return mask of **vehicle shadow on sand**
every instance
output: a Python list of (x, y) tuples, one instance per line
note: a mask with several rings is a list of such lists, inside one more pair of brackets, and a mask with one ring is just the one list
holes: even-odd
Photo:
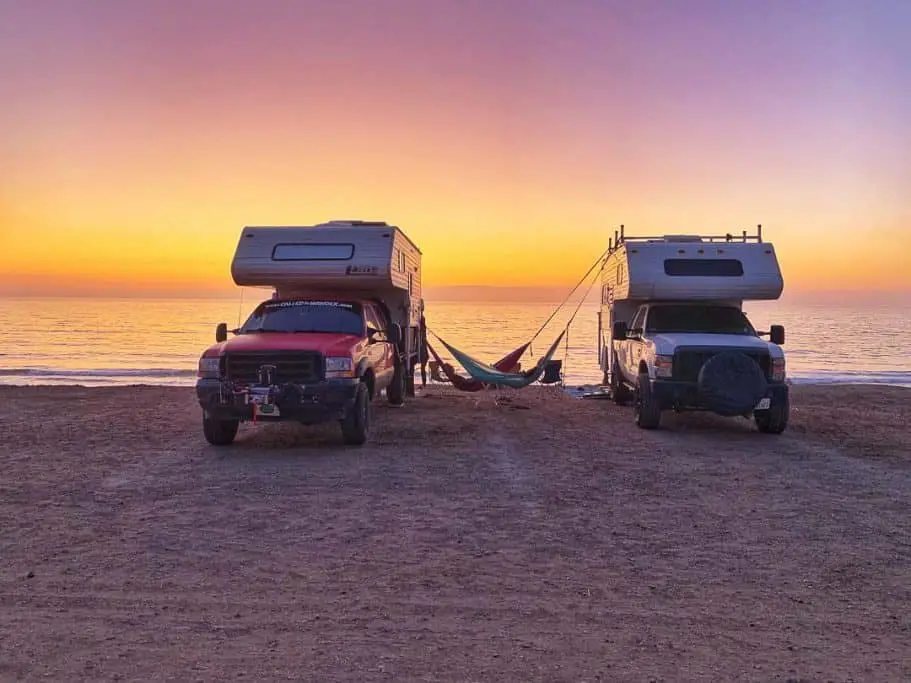
[(758, 435), (757, 427), (752, 417), (748, 419), (743, 417), (724, 417), (708, 413), (693, 412), (680, 414), (668, 413), (662, 417), (662, 430), (684, 433), (688, 432), (706, 434), (716, 433), (721, 434), (737, 434), (742, 435), (749, 434)]
[[(379, 402), (374, 407), (370, 432), (366, 443), (360, 446), (344, 444), (340, 426), (336, 421), (313, 425), (303, 425), (296, 422), (242, 423), (233, 445), (223, 447), (204, 445), (201, 451), (206, 457), (222, 459), (295, 458), (305, 457), (309, 459), (334, 458), (344, 462), (356, 457), (380, 458), (390, 456), (401, 457), (405, 451), (422, 451), (427, 448), (455, 448), (475, 445), (484, 428), (479, 415), (453, 415), (452, 407), (442, 403), (420, 402), (407, 404), (404, 409), (394, 408)], [(509, 410), (519, 410), (511, 406)]]
[(285, 457), (332, 458), (362, 454), (371, 449), (369, 442), (362, 446), (353, 446), (344, 444), (339, 426), (335, 423), (312, 425), (305, 425), (287, 422), (270, 424), (242, 424), (234, 443), (225, 447), (207, 446), (204, 450), (209, 455), (214, 455), (220, 459), (244, 459)]

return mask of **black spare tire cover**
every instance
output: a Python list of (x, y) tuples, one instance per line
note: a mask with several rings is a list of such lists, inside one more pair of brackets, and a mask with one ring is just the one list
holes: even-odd
[(743, 353), (732, 351), (724, 351), (713, 356), (703, 364), (698, 376), (698, 390), (705, 407), (722, 416), (734, 416), (749, 413), (765, 395), (768, 387), (766, 377), (756, 361)]

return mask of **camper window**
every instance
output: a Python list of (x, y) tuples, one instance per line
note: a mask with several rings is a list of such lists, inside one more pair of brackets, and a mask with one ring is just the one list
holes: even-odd
[(742, 261), (735, 259), (665, 259), (664, 264), (665, 274), (671, 276), (731, 277), (744, 276)]
[(348, 260), (352, 258), (354, 251), (354, 245), (349, 243), (284, 243), (275, 245), (272, 254), (272, 259), (276, 261), (308, 261), (331, 260)]

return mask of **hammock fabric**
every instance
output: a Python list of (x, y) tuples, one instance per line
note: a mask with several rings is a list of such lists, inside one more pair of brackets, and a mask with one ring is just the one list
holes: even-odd
[(546, 353), (533, 368), (523, 373), (514, 373), (504, 372), (494, 367), (487, 365), (456, 349), (442, 339), (438, 339), (465, 369), (473, 379), (484, 384), (500, 387), (508, 387), (518, 389), (528, 386), (538, 380), (544, 373), (547, 363), (551, 360), (564, 336), (567, 330), (563, 330)]
[[(468, 392), (476, 392), (485, 388), (485, 383), (459, 375), (451, 365), (443, 361), (432, 346), (426, 341), (427, 349), (439, 364), (440, 368), (452, 385), (458, 390)], [(493, 367), (503, 372), (512, 372), (529, 345), (529, 343), (525, 343), (495, 363)]]

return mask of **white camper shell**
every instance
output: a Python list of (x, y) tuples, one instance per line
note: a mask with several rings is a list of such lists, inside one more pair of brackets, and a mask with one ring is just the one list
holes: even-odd
[(418, 358), (421, 336), (420, 324), (423, 313), (421, 278), (421, 251), (400, 228), (380, 221), (334, 220), (311, 226), (248, 226), (243, 229), (231, 265), (232, 278), (238, 286), (273, 288), (277, 297), (350, 297), (383, 302), (392, 321), (401, 326), (403, 333), (403, 350), (411, 371)]
[(782, 296), (783, 279), (773, 244), (761, 241), (761, 233), (751, 236), (726, 236), (671, 235), (655, 238), (633, 238), (620, 235), (609, 251), (602, 274), (602, 290), (606, 301), (635, 300), (676, 300), (699, 301), (724, 300), (774, 300)]
[(421, 251), (400, 228), (381, 222), (336, 220), (312, 226), (251, 226), (243, 228), (231, 266), (233, 281), (240, 286), (273, 288), (278, 296), (348, 296), (369, 299), (381, 299), (387, 306), (394, 321), (405, 328), (417, 325), (422, 313), (421, 294)]
[(621, 321), (631, 326), (639, 307), (645, 302), (714, 302), (742, 307), (744, 300), (774, 300), (780, 297), (784, 288), (783, 278), (774, 247), (771, 243), (763, 241), (761, 225), (754, 234), (696, 235), (670, 235), (646, 237), (629, 237), (622, 226), (610, 242), (602, 273), (601, 311), (599, 315), (599, 359), (606, 378), (611, 369), (613, 349), (611, 334), (614, 324)]

